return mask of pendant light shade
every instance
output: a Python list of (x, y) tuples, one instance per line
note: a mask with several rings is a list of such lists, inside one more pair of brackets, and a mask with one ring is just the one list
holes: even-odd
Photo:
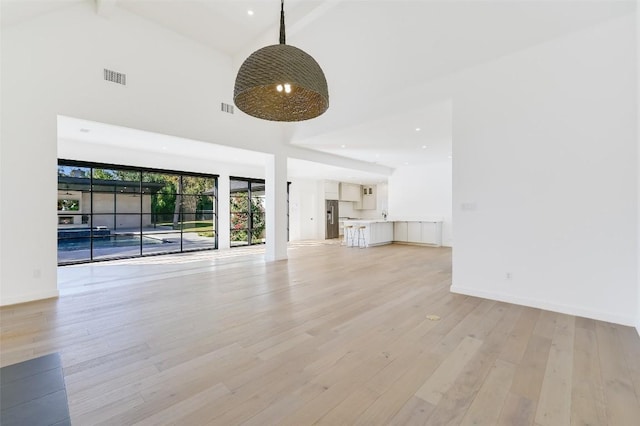
[(281, 9), (280, 44), (264, 47), (251, 54), (243, 63), (236, 78), (234, 90), (234, 103), (240, 110), (254, 117), (274, 121), (302, 121), (317, 117), (328, 109), (329, 99), (327, 83), (322, 69), (312, 57), (300, 49), (285, 44), (284, 9), (282, 0)]

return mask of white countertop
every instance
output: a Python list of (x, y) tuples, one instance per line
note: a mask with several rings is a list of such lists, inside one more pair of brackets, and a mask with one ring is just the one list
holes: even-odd
[(439, 223), (443, 221), (442, 218), (434, 218), (412, 219), (390, 218), (386, 220), (382, 219), (344, 219), (343, 221), (346, 223), (352, 222), (355, 223), (362, 223), (366, 224), (375, 223), (382, 223), (405, 222), (428, 222)]
[(387, 223), (391, 221), (380, 219), (345, 219), (344, 222), (347, 223), (353, 222), (354, 223), (361, 223), (365, 224), (378, 223)]
[(439, 217), (415, 218), (390, 217), (389, 217), (386, 221), (399, 222), (434, 222), (438, 223), (439, 222), (443, 222), (443, 218)]

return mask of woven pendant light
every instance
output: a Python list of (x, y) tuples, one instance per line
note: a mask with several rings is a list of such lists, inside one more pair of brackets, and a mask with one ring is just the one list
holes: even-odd
[(314, 118), (322, 114), (328, 109), (329, 103), (328, 87), (323, 71), (315, 60), (302, 50), (285, 44), (284, 0), (281, 1), (280, 44), (264, 47), (251, 54), (240, 67), (235, 83), (234, 92), (234, 102), (237, 107), (248, 115), (271, 121), (301, 121)]

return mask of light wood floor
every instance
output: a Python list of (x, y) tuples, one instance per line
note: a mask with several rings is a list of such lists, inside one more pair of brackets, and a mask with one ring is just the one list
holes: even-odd
[[(0, 309), (2, 366), (53, 352), (61, 354), (73, 424), (279, 425), (342, 424), (377, 425), (473, 425), (640, 425), (640, 339), (633, 328), (449, 293), (451, 266), (450, 249), (395, 245), (361, 250), (334, 245), (312, 244), (291, 247), (288, 261), (264, 264), (260, 247), (236, 256), (203, 254), (178, 258), (166, 265), (160, 257), (124, 263), (66, 267), (60, 271), (61, 298)], [(426, 317), (437, 314), (439, 322)]]

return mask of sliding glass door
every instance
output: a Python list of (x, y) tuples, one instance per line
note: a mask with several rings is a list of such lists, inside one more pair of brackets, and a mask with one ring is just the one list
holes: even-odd
[(230, 182), (230, 243), (232, 247), (245, 245), (262, 244), (266, 242), (265, 235), (266, 230), (265, 213), (265, 184), (264, 180), (231, 177)]
[(217, 248), (217, 176), (160, 170), (60, 160), (58, 168), (58, 264), (66, 264), (120, 258)]

